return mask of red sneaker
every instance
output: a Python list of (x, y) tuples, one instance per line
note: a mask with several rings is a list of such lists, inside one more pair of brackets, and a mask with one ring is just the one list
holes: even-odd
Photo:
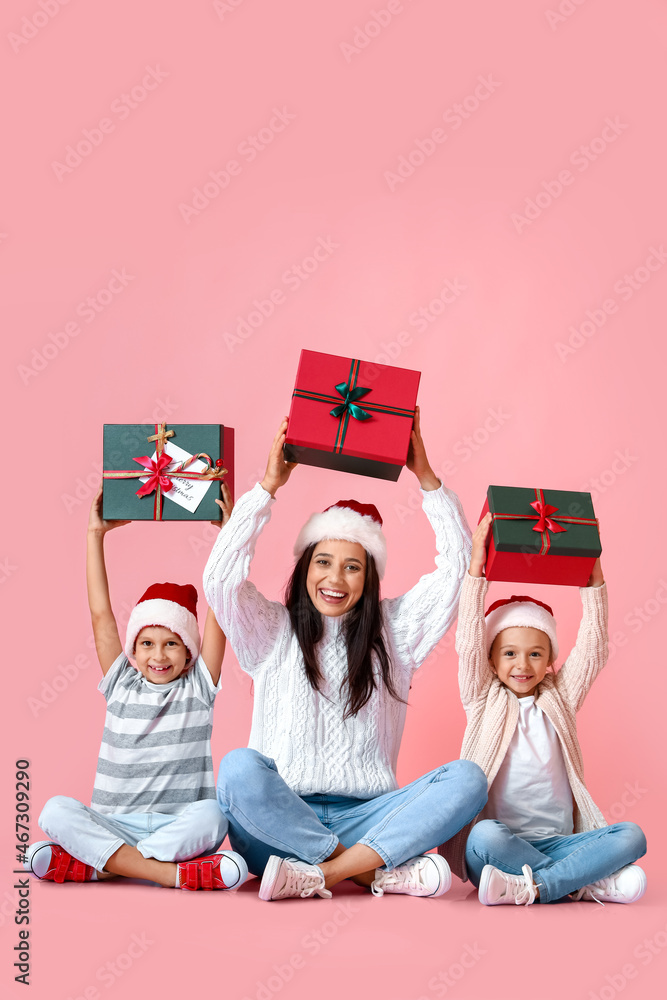
[(66, 881), (87, 882), (92, 880), (94, 868), (75, 858), (63, 849), (60, 845), (50, 842), (36, 842), (28, 847), (25, 857), (24, 866), (28, 871), (38, 879), (62, 883)]
[(177, 887), (187, 890), (195, 890), (234, 889), (243, 883), (249, 874), (246, 863), (242, 856), (232, 851), (220, 851), (215, 854), (179, 863), (178, 868)]

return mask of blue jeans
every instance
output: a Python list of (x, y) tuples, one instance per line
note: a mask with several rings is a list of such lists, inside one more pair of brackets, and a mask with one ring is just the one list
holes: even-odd
[(565, 898), (570, 893), (610, 875), (644, 855), (646, 851), (646, 839), (641, 829), (634, 823), (624, 822), (586, 832), (529, 841), (515, 835), (503, 824), (495, 820), (482, 820), (473, 827), (467, 841), (466, 850), (466, 863), (472, 882), (478, 887), (484, 865), (490, 864), (508, 874), (522, 875), (522, 865), (529, 865), (534, 873), (534, 880), (540, 891), (539, 902), (556, 902)]
[(189, 860), (213, 850), (225, 839), (227, 824), (214, 799), (201, 800), (190, 803), (180, 814), (148, 813), (130, 813), (102, 814), (73, 798), (66, 796), (55, 796), (48, 800), (39, 818), (39, 825), (49, 838), (79, 860), (101, 871), (111, 856), (124, 844), (136, 847), (144, 857), (173, 862)]
[(365, 800), (321, 794), (299, 797), (278, 774), (274, 761), (251, 748), (232, 750), (221, 763), (217, 787), (219, 805), (229, 824), (229, 835), (233, 849), (243, 856), (252, 874), (261, 875), (270, 856), (294, 857), (315, 865), (328, 858), (340, 842), (346, 847), (359, 843), (370, 847), (385, 861), (384, 870), (390, 870), (412, 857), (430, 850), (451, 838), (483, 808), (487, 797), (487, 782), (483, 772), (473, 761), (457, 760), (437, 768), (401, 789)]

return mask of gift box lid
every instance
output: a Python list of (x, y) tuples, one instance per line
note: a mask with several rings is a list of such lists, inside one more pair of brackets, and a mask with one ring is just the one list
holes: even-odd
[(487, 499), (488, 508), (494, 516), (492, 528), (494, 546), (497, 552), (548, 553), (555, 555), (597, 557), (601, 552), (599, 532), (590, 493), (536, 488), (505, 487), (492, 485), (488, 488)]
[(405, 465), (421, 372), (303, 349), (300, 357), (290, 412), (287, 441), (296, 446), (325, 450), (374, 460), (378, 459), (398, 465)]

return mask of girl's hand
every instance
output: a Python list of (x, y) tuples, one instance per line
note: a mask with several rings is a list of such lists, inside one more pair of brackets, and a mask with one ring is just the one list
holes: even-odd
[(426, 491), (438, 490), (441, 484), (439, 480), (435, 475), (428, 461), (420, 429), (420, 410), (418, 405), (415, 410), (415, 414), (406, 464), (407, 468), (417, 476), (421, 488)]
[(601, 566), (601, 561), (599, 557), (595, 563), (587, 585), (589, 587), (600, 587), (604, 582), (604, 578)]
[(287, 482), (291, 473), (298, 463), (288, 462), (284, 459), (283, 448), (285, 442), (288, 420), (286, 416), (282, 422), (272, 444), (268, 459), (264, 478), (261, 483), (262, 487), (274, 497), (277, 490)]
[(229, 489), (226, 483), (223, 482), (222, 487), (222, 492), (223, 500), (216, 499), (216, 503), (221, 508), (222, 516), (220, 520), (211, 521), (211, 524), (221, 528), (226, 524), (230, 517), (234, 506)]
[(479, 577), (483, 576), (483, 570), (486, 559), (486, 543), (492, 522), (492, 514), (488, 511), (479, 523), (472, 536), (472, 548), (469, 572), (470, 576)]
[(93, 500), (90, 511), (88, 529), (91, 532), (103, 535), (108, 531), (121, 526), (131, 523), (130, 520), (104, 520), (102, 516), (102, 508), (103, 484), (100, 484), (98, 491)]

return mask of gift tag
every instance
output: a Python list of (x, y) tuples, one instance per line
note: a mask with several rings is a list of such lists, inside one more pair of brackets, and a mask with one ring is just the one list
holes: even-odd
[[(171, 481), (172, 488), (162, 493), (164, 498), (178, 504), (190, 512), (195, 512), (214, 480), (192, 480), (174, 477)], [(166, 440), (163, 451), (173, 460), (163, 473), (167, 476), (180, 463), (192, 457), (190, 453), (180, 448), (169, 440)], [(198, 459), (189, 464), (183, 472), (203, 472), (206, 468), (205, 463)], [(145, 483), (149, 477), (140, 477), (141, 482)], [(151, 457), (155, 461), (157, 457), (156, 450)]]

